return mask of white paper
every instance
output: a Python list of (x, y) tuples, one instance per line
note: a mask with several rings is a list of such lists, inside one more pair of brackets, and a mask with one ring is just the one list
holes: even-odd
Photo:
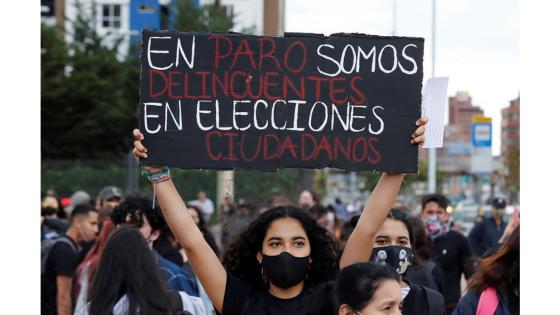
[(424, 86), (422, 96), (422, 116), (428, 117), (428, 122), (425, 126), (425, 140), (423, 148), (441, 148), (443, 145), (445, 111), (447, 107), (447, 89), (449, 77), (436, 77), (428, 80)]

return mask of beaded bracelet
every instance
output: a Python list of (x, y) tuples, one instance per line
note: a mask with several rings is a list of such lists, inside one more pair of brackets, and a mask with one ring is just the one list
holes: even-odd
[(153, 184), (157, 184), (168, 180), (171, 179), (170, 168), (166, 166), (157, 172), (151, 173), (147, 171), (142, 171), (141, 175), (146, 176)]

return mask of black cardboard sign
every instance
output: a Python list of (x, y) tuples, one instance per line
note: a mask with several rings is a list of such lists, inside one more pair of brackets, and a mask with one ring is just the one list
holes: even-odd
[(246, 169), (272, 171), (281, 168), (316, 168), (331, 167), (348, 170), (372, 170), (413, 173), (417, 172), (418, 154), (417, 146), (410, 143), (416, 120), (420, 117), (424, 39), (418, 38), (335, 34), (327, 37), (315, 34), (285, 34), (284, 38), (224, 33), (190, 33), (144, 30), (142, 36), (139, 126), (145, 137), (144, 143), (148, 150), (148, 158), (142, 161), (147, 165), (165, 165), (194, 169)]

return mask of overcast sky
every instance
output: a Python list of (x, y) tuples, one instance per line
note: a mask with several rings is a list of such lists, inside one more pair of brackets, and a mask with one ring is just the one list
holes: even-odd
[[(510, 105), (509, 101), (515, 99), (520, 92), (519, 15), (519, 4), (517, 0), (439, 0), (436, 5), (436, 76), (450, 76), (448, 95), (452, 96), (463, 89), (469, 92), (475, 105), (481, 106), (486, 116), (493, 117), (493, 146), (492, 150), (495, 155), (500, 153), (500, 137), (501, 109)], [(286, 8), (285, 32), (310, 32), (328, 34), (339, 32), (357, 32), (381, 35), (391, 35), (393, 30), (393, 0), (285, 0)], [(432, 62), (432, 0), (397, 0), (397, 36), (416, 36), (425, 38), (424, 71), (424, 81), (431, 76)]]

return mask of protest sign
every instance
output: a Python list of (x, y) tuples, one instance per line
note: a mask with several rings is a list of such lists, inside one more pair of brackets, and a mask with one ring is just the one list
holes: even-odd
[(142, 36), (139, 125), (145, 137), (144, 143), (148, 150), (148, 158), (142, 162), (148, 165), (163, 165), (199, 169), (232, 169), (275, 170), (282, 168), (314, 168), (333, 167), (348, 170), (372, 170), (417, 173), (418, 155), (417, 145), (411, 144), (411, 135), (416, 128), (415, 121), (420, 117), (423, 68), (423, 38), (369, 36), (357, 34), (335, 34), (328, 36), (313, 34), (286, 34), (282, 37), (255, 36), (230, 33), (190, 33), (144, 30)]

